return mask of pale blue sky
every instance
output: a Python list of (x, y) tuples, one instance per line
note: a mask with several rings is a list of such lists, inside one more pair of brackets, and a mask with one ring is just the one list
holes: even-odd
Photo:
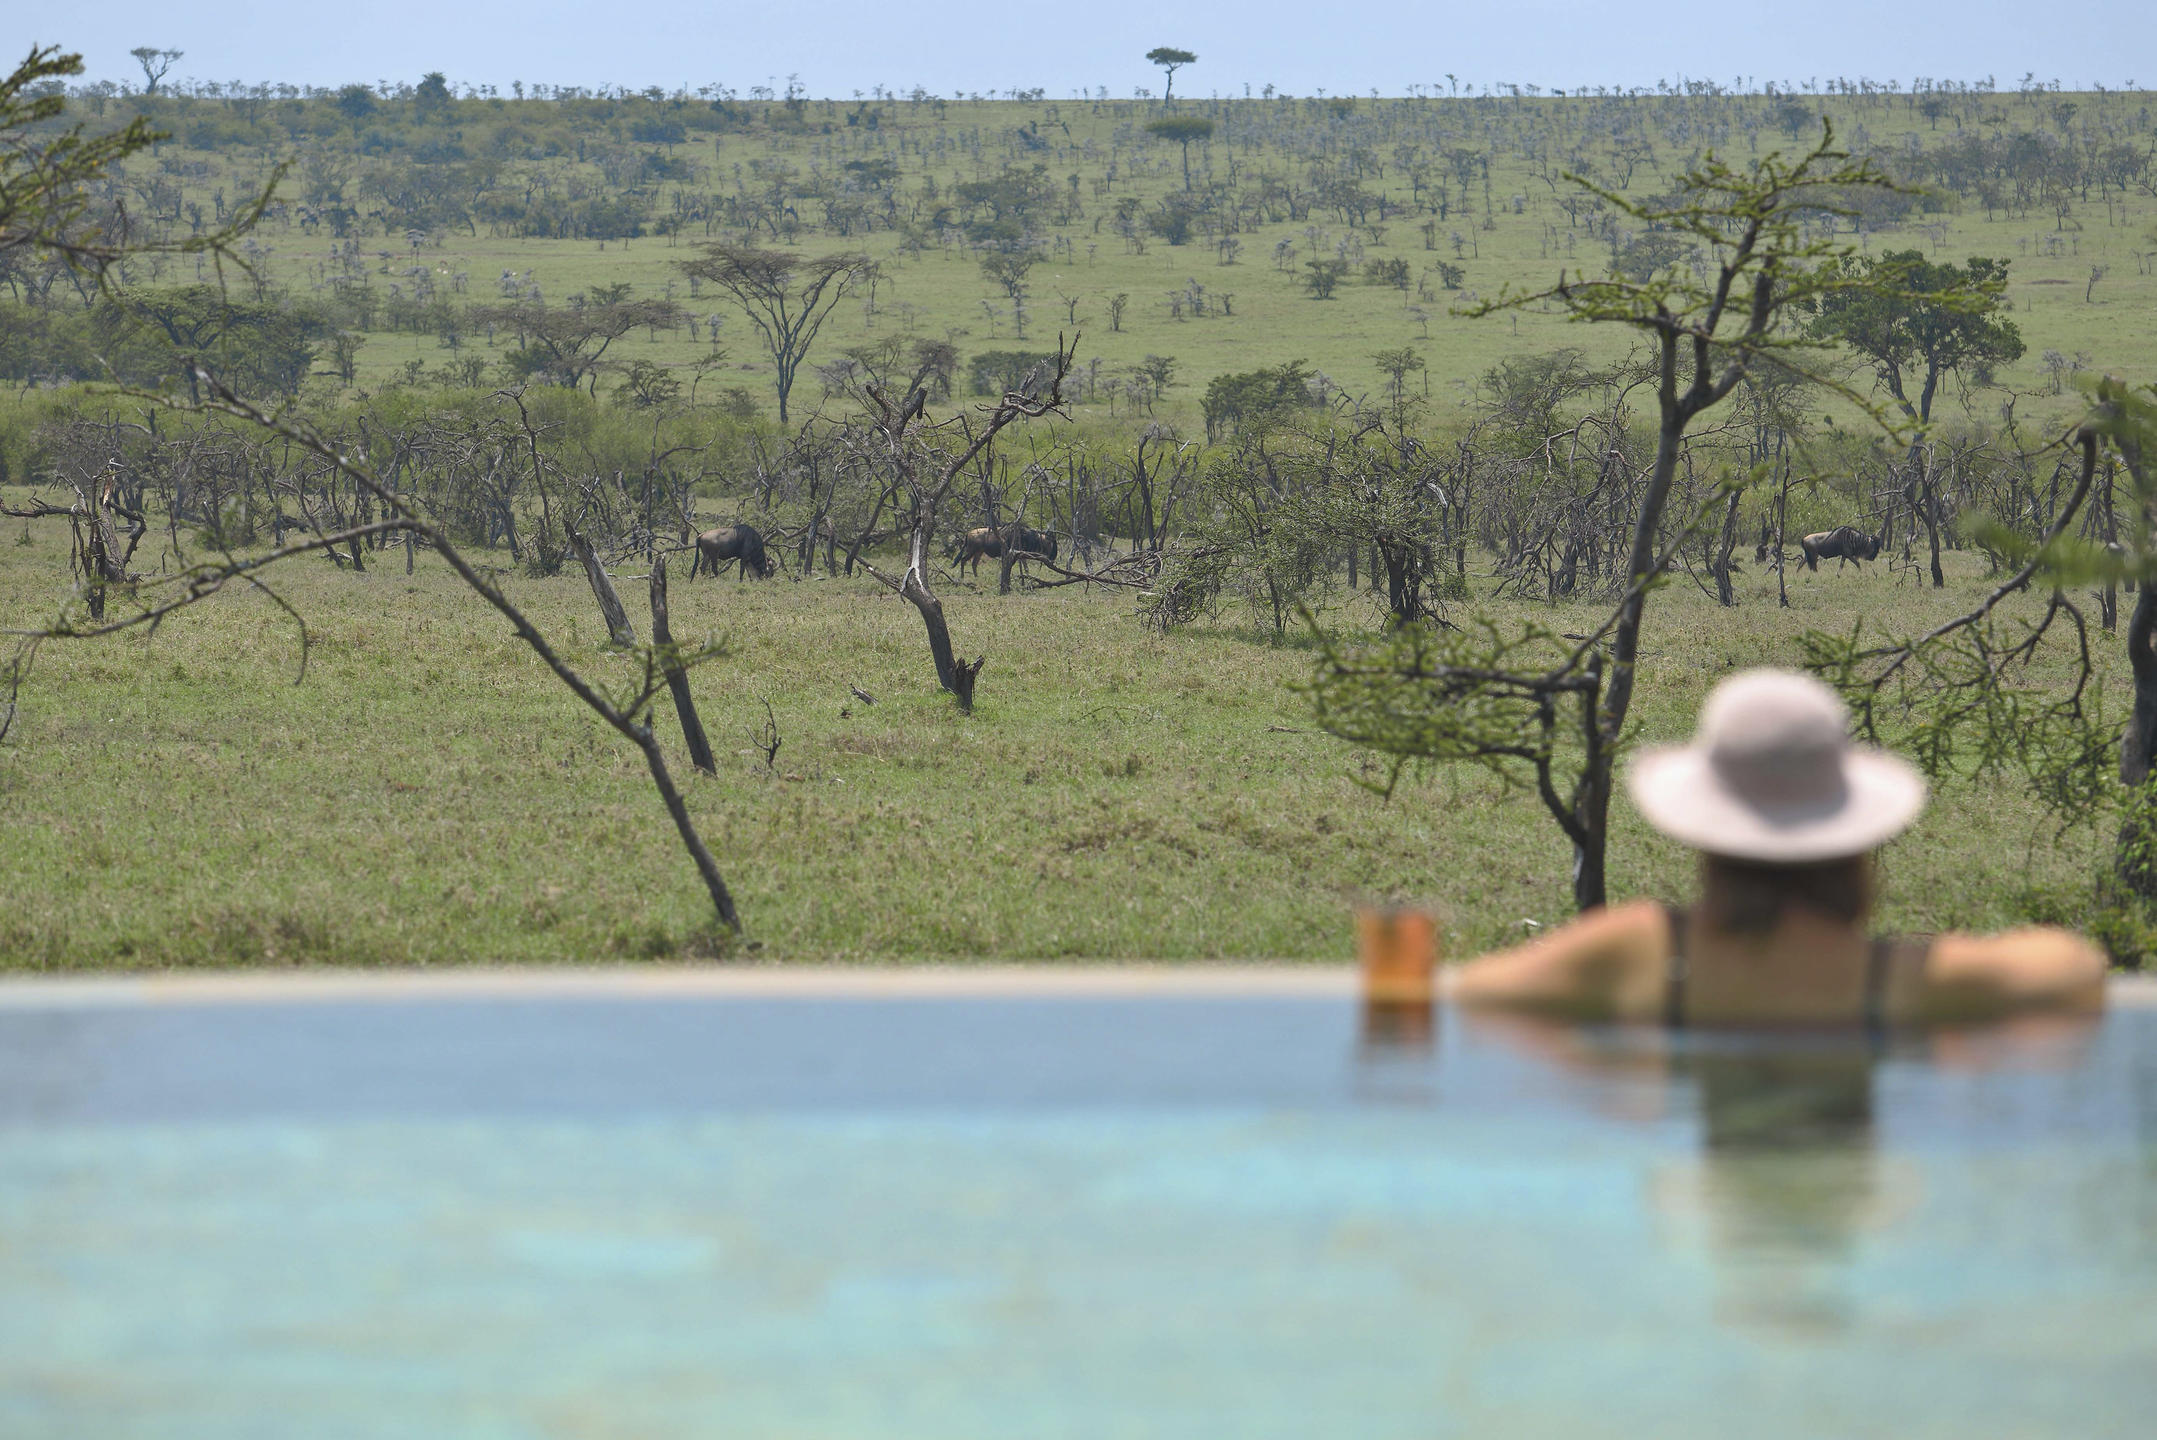
[[(1201, 62), (1178, 76), (1178, 90), (1236, 95), (1272, 83), (1292, 93), (1404, 93), (1410, 84), (1510, 82), (1555, 87), (1650, 84), (1679, 76), (1800, 82), (1810, 77), (1984, 79), (2009, 89), (2027, 72), (2068, 86), (2157, 84), (2157, 0), (2081, 0), (2068, 6), (2005, 0), (1825, 0), (1775, 5), (1679, 0), (1624, 5), (1522, 0), (1470, 7), (1374, 0), (1351, 3), (1103, 0), (1027, 5), (698, 3), (694, 0), (469, 0), (433, 5), (240, 0), (179, 8), (166, 0), (105, 0), (92, 23), (70, 23), (65, 6), (41, 6), (36, 24), (7, 20), (8, 50), (43, 41), (83, 51), (95, 78), (141, 78), (126, 51), (146, 43), (187, 52), (174, 75), (315, 84), (411, 80), (434, 68), (463, 83), (661, 86), (725, 84), (742, 91), (798, 73), (813, 96), (922, 85), (943, 94), (1041, 86), (1056, 98), (1104, 84), (1114, 96), (1160, 82), (1142, 54), (1164, 43), (1198, 52)], [(4, 0), (6, 12), (28, 12), (30, 0)]]

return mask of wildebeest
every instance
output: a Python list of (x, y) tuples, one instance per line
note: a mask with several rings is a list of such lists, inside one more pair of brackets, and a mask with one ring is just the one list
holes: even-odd
[(738, 579), (746, 579), (753, 573), (759, 580), (775, 574), (778, 566), (766, 553), (762, 535), (746, 523), (721, 527), (700, 533), (695, 540), (697, 555), (691, 570), (692, 580), (701, 569), (716, 578), (723, 562), (739, 561)]
[(1868, 535), (1851, 526), (1844, 525), (1827, 532), (1818, 532), (1807, 535), (1800, 542), (1807, 569), (1816, 570), (1820, 559), (1835, 559), (1844, 564), (1876, 559), (1882, 544), (1881, 537)]
[(999, 530), (989, 527), (979, 527), (966, 531), (957, 538), (952, 555), (956, 568), (962, 570), (971, 564), (976, 575), (981, 558), (1002, 558), (1007, 539), (1018, 552), (1040, 556), (1053, 563), (1058, 559), (1058, 545), (1053, 533), (1020, 525), (1011, 525)]

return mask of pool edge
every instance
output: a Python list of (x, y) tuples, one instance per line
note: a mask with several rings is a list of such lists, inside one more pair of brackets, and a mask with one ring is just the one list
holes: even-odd
[[(256, 972), (0, 977), (0, 1010), (460, 999), (623, 999), (688, 998), (801, 999), (1228, 997), (1349, 998), (1357, 992), (1357, 971), (1342, 965), (1134, 963), (1127, 964), (876, 967), (820, 966), (659, 966)], [(2110, 1005), (2134, 1009), (2157, 1008), (2157, 974), (2112, 976), (2107, 990)]]
[(1329, 965), (1132, 964), (1075, 966), (922, 966), (914, 967), (774, 966), (769, 967), (657, 966), (411, 970), (334, 970), (0, 978), (0, 1010), (128, 1006), (452, 999), (876, 998), (1237, 996), (1346, 997), (1355, 994), (1357, 974), (1352, 967)]

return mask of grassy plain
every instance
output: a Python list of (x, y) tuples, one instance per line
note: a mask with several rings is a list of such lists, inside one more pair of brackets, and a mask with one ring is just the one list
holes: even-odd
[[(1155, 408), (1159, 418), (1191, 425), (1211, 377), (1302, 357), (1354, 395), (1381, 391), (1375, 351), (1414, 347), (1440, 417), (1501, 357), (1571, 345), (1611, 360), (1631, 341), (1618, 327), (1585, 328), (1536, 310), (1480, 321), (1456, 313), (1468, 300), (1552, 284), (1562, 266), (1601, 271), (1612, 247), (1560, 203), (1578, 190), (1561, 173), (1583, 165), (1616, 186), (1622, 146), (1645, 145), (1623, 191), (1636, 199), (1662, 190), (1709, 144), (1736, 161), (1809, 144), (1767, 121), (1777, 102), (1761, 97), (1646, 97), (1192, 100), (1181, 111), (1215, 120), (1216, 139), (1192, 149), (1195, 184), (1258, 188), (1263, 176), (1308, 188), (1323, 169), (1355, 169), (1362, 187), (1403, 210), (1376, 227), (1355, 227), (1318, 204), (1306, 220), (1244, 224), (1234, 258), (1196, 236), (1184, 246), (1149, 237), (1141, 254), (1114, 232), (1114, 205), (1133, 198), (1149, 209), (1183, 187), (1178, 148), (1142, 132), (1164, 109), (1150, 101), (883, 102), (877, 129), (845, 123), (854, 106), (812, 101), (801, 133), (754, 129), (667, 146), (625, 141), (620, 125), (593, 129), (588, 159), (489, 151), (489, 135), (515, 134), (516, 107), (461, 101), (454, 137), (508, 181), (600, 189), (602, 156), (618, 167), (642, 150), (691, 163), (694, 179), (660, 187), (655, 212), (674, 195), (757, 189), (759, 169), (779, 165), (808, 180), (840, 174), (849, 162), (890, 162), (894, 189), (916, 195), (932, 181), (946, 204), (956, 184), (1039, 163), (1079, 200), (1068, 223), (1044, 227), (1025, 340), (975, 252), (929, 223), (926, 249), (909, 249), (904, 229), (837, 235), (815, 226), (794, 242), (804, 254), (863, 249), (885, 267), (876, 291), (839, 307), (812, 357), (818, 363), (893, 334), (951, 339), (962, 351), (1045, 347), (1058, 331), (1083, 330), (1080, 359), (1119, 379), (1156, 353), (1176, 359), (1175, 383)], [(1988, 418), (2007, 390), (2023, 392), (2022, 417), (2073, 409), (2042, 361), (2048, 349), (2092, 369), (2157, 374), (2157, 197), (2148, 186), (2077, 198), (2066, 216), (2039, 204), (1992, 209), (1948, 195), (1849, 237), (1866, 252), (1916, 248), (1950, 261), (1976, 254), (2012, 259), (2012, 310), (2029, 348), (1978, 401)], [(676, 267), (706, 230), (613, 241), (514, 238), (473, 226), (426, 235), (417, 247), (375, 233), (358, 241), (380, 291), (414, 282), (399, 273), (419, 265), (460, 303), (493, 300), (502, 274), (529, 275), (552, 304), (595, 285), (631, 284), (636, 298), (674, 297), (698, 313), (728, 313), (709, 293), (694, 300)], [(2077, 114), (2147, 148), (2148, 109), (2141, 93), (1965, 96), (1943, 120), (1904, 95), (1803, 97), (1801, 105), (1833, 117), (1843, 143), (1886, 157), (1971, 134), (2040, 133), (2043, 144), (2081, 144), (2050, 135)], [(330, 232), (297, 227), (293, 207), (262, 228), (264, 274), (305, 294), (335, 273)], [(174, 143), (152, 163), (174, 169), (189, 196), (242, 192), (272, 157), (193, 151)], [(374, 331), (359, 358), (362, 388), (455, 358), (434, 333)], [(1351, 276), (1329, 301), (1309, 298), (1303, 266), (1348, 240), (1359, 260), (1404, 259), (1415, 277), (1406, 291)], [(741, 384), (769, 409), (771, 368), (738, 314), (721, 324), (728, 365), (703, 385)], [(624, 337), (612, 354), (687, 370), (706, 348), (679, 329)], [(1448, 213), (1426, 241), (1410, 175), (1431, 170), (1449, 189)], [(1490, 180), (1456, 178), (1455, 153), (1488, 157)], [(1207, 292), (1204, 317), (1177, 319), (1171, 295)], [(1434, 268), (1442, 260), (1464, 268), (1464, 290), (1444, 290)], [(805, 371), (796, 394), (803, 411), (821, 398), (817, 377)], [(1111, 328), (1109, 301), (1129, 295), (1120, 330)], [(818, 203), (801, 197), (796, 208), (814, 222)]]
[[(1472, 769), (1444, 770), (1384, 801), (1357, 785), (1358, 753), (1312, 729), (1291, 683), (1308, 674), (1309, 651), (1270, 644), (1231, 615), (1163, 638), (1144, 630), (1121, 595), (946, 590), (956, 643), (989, 656), (975, 716), (962, 718), (937, 690), (915, 614), (864, 579), (676, 584), (675, 631), (724, 634), (731, 652), (694, 679), (722, 767), (687, 784), (691, 806), (734, 886), (760, 961), (1256, 957), (1336, 961), (1350, 954), (1350, 907), (1369, 896), (1424, 900), (1445, 912), (1448, 949), (1466, 954), (1566, 915), (1565, 849), (1532, 798)], [(15, 968), (592, 961), (720, 954), (704, 897), (633, 751), (600, 727), (424, 553), (410, 579), (394, 558), (362, 575), (311, 566), (288, 572), (281, 588), (315, 628), (304, 683), (293, 622), (261, 595), (231, 593), (139, 642), (46, 646), (0, 760), (0, 964)], [(1982, 561), (1956, 554), (1947, 592), (1885, 569), (1792, 576), (1790, 610), (1775, 607), (1772, 574), (1747, 573), (1741, 607), (1721, 610), (1680, 576), (1651, 606), (1638, 737), (1681, 739), (1706, 688), (1735, 666), (1796, 661), (1796, 633), (1886, 615), (1912, 627), (1967, 603), (1982, 580)], [(1900, 928), (1991, 926), (2086, 905), (2102, 846), (2086, 828), (2063, 837), (2010, 785), (1949, 786), (1914, 832), (1885, 851), (1886, 920)], [(519, 601), (597, 675), (626, 682), (580, 577), (504, 580)], [(29, 618), (60, 604), (67, 570), (58, 532), (43, 526), (0, 543), (0, 612)], [(1621, 807), (1611, 878), (1618, 895), (1688, 893), (1687, 859)], [(767, 699), (785, 741), (773, 772), (747, 747)], [(1574, 630), (1595, 608), (1534, 605), (1537, 618)], [(1365, 599), (1336, 594), (1331, 619), (1366, 628)], [(677, 776), (691, 776), (669, 713), (661, 712)]]

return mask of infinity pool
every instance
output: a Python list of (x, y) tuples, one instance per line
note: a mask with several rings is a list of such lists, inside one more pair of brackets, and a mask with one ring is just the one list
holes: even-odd
[(1338, 978), (902, 981), (846, 976), (803, 982), (0, 987), (0, 1436), (32, 1437), (503, 1437), (1568, 1437), (2147, 1437), (2157, 1432), (2157, 1007), (2134, 991), (2094, 1030), (1909, 1040), (1894, 1047), (1546, 1031), (1440, 1016), (1434, 1028), (1370, 1026)]

